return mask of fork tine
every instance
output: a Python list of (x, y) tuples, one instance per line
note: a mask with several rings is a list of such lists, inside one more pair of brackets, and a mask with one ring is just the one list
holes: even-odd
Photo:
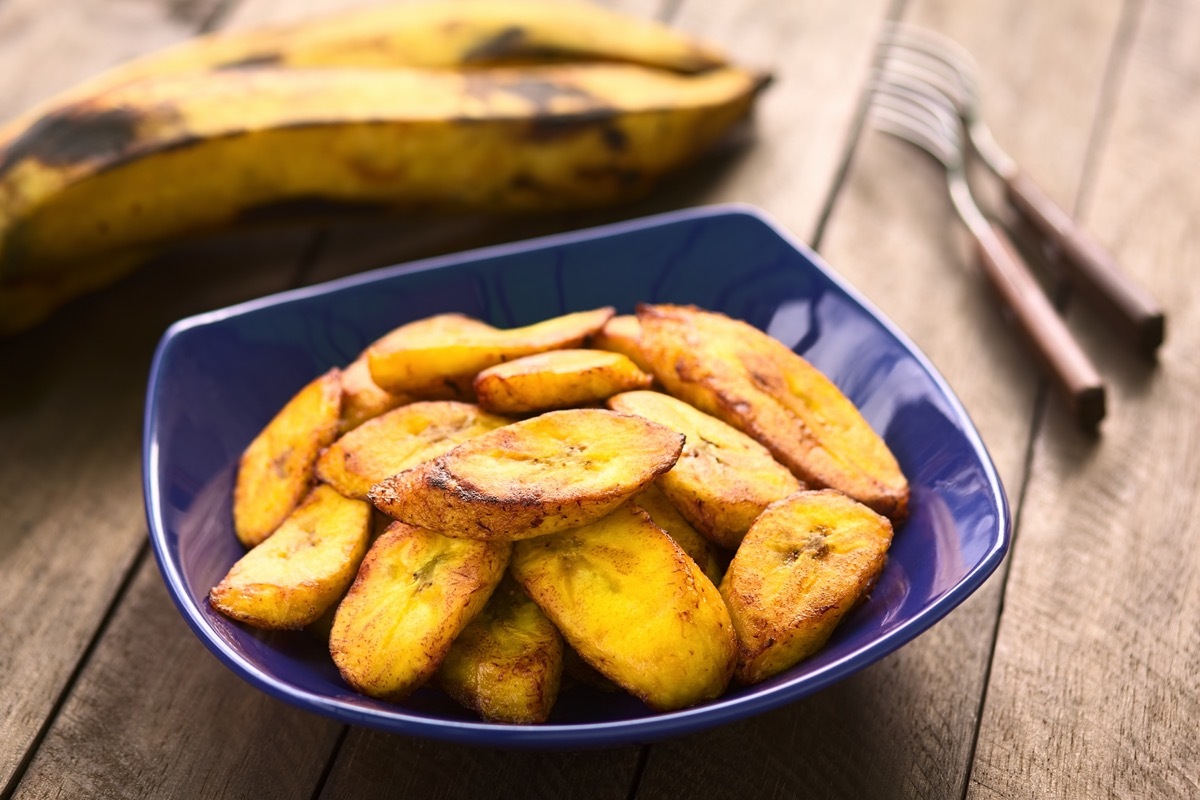
[(885, 50), (889, 52), (905, 51), (919, 53), (949, 69), (972, 101), (978, 96), (976, 77), (978, 70), (972, 57), (965, 49), (954, 40), (929, 30), (899, 22), (889, 22), (885, 27), (882, 38)]
[(934, 113), (950, 127), (958, 132), (959, 107), (954, 96), (943, 91), (941, 87), (932, 84), (922, 78), (904, 73), (891, 72), (886, 70), (872, 72), (871, 88), (876, 92), (897, 94), (921, 105), (928, 105)]
[(962, 113), (963, 108), (970, 102), (970, 97), (957, 73), (945, 68), (943, 64), (919, 51), (903, 51), (890, 50), (885, 53), (879, 73), (889, 78), (893, 76), (902, 77), (928, 86), (951, 101), (955, 108), (955, 113)]
[(957, 157), (951, 160), (961, 164), (962, 139), (959, 119), (954, 109), (946, 98), (932, 95), (919, 86), (914, 86), (887, 80), (881, 80), (872, 84), (872, 104), (889, 108), (918, 121), (947, 148), (957, 152)]

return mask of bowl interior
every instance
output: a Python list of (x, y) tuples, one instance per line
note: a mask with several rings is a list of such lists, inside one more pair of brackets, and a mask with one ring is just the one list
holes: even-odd
[[(195, 632), (220, 659), (250, 682), (292, 703), (348, 721), (406, 733), (490, 744), (557, 747), (639, 741), (690, 731), (771, 708), (821, 688), (895, 650), (957, 605), (997, 567), (1009, 540), (1007, 506), (992, 464), (964, 411), (921, 354), (804, 248), (752, 209), (717, 206), (392, 268), (275, 296), (183, 321), (166, 333), (155, 360), (148, 393), (145, 445), (146, 497), (153, 547), (173, 598)], [(482, 723), (436, 691), (423, 689), (399, 706), (360, 696), (343, 685), (322, 643), (305, 633), (263, 633), (233, 623), (209, 609), (205, 597), (242, 552), (231, 528), (230, 499), (236, 458), (256, 433), (301, 386), (329, 367), (345, 365), (375, 338), (402, 323), (440, 312), (459, 311), (503, 327), (528, 324), (560, 313), (611, 305), (626, 313), (642, 302), (690, 303), (748, 321), (794, 348), (826, 373), (859, 407), (895, 453), (912, 486), (911, 517), (896, 533), (886, 568), (870, 598), (845, 619), (826, 648), (812, 658), (759, 686), (733, 689), (718, 701), (672, 714), (655, 714), (632, 698), (577, 687), (563, 693), (548, 725), (524, 728)]]

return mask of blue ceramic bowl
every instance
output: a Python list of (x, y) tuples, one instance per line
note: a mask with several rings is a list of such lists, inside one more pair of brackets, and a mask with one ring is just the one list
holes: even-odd
[[(751, 207), (727, 206), (698, 209), (403, 265), (284, 293), (184, 320), (171, 327), (159, 345), (150, 376), (144, 434), (144, 488), (152, 545), (168, 589), (191, 629), (228, 667), (254, 685), (287, 702), (347, 722), (410, 735), (504, 747), (562, 748), (640, 742), (695, 731), (772, 709), (822, 689), (892, 652), (935, 623), (972, 593), (1000, 563), (1009, 541), (1010, 517), (1001, 484), (976, 430), (942, 378), (906, 338), (806, 248)], [(441, 312), (461, 311), (502, 327), (520, 326), (566, 312), (610, 305), (628, 313), (640, 301), (690, 303), (751, 322), (803, 354), (837, 383), (885, 438), (912, 484), (911, 516), (896, 532), (888, 564), (869, 600), (845, 619), (827, 646), (813, 657), (761, 685), (733, 689), (716, 701), (674, 713), (654, 713), (632, 698), (578, 687), (562, 693), (549, 724), (526, 727), (484, 723), (433, 689), (422, 689), (401, 705), (358, 696), (343, 683), (323, 646), (306, 633), (264, 633), (233, 623), (210, 609), (205, 595), (243, 552), (231, 528), (230, 498), (236, 459), (253, 436), (300, 387), (330, 366), (347, 364), (371, 341), (404, 322)]]

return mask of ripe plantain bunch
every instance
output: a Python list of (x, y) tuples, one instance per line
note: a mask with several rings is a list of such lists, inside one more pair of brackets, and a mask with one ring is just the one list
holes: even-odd
[(250, 550), (210, 593), (211, 606), (233, 619), (262, 628), (319, 630), (345, 682), (368, 696), (398, 701), (430, 681), (489, 721), (530, 724), (548, 719), (565, 673), (581, 683), (620, 688), (662, 712), (717, 698), (732, 680), (748, 685), (767, 679), (821, 649), (848, 610), (864, 599), (883, 568), (895, 521), (906, 515), (908, 484), (884, 442), (828, 379), (784, 345), (743, 322), (688, 306), (642, 306), (636, 316), (615, 316), (612, 308), (574, 313), (518, 329), (500, 330), (461, 315), (445, 314), (409, 323), (382, 337), (343, 370), (333, 369), (303, 387), (251, 443), (240, 460), (233, 500), (234, 532)]
[(290, 27), (205, 36), (118, 67), (44, 104), (0, 129), (0, 334), (31, 325), (72, 296), (114, 280), (165, 243), (227, 226), (350, 207), (465, 210), (491, 212), (559, 210), (607, 205), (633, 199), (708, 148), (748, 112), (765, 76), (730, 65), (720, 54), (665, 27), (582, 3), (547, 0), (463, 0), (373, 8)]

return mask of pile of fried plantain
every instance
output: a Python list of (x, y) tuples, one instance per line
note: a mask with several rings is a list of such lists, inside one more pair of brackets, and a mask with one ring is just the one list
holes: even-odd
[(907, 506), (907, 483), (886, 446), (832, 383), (790, 350), (745, 323), (688, 306), (642, 306), (635, 318), (604, 307), (505, 331), (459, 314), (443, 314), (405, 324), (375, 342), (342, 370), (331, 370), (302, 389), (251, 443), (241, 461), (234, 497), (235, 531), (250, 550), (209, 595), (214, 609), (257, 628), (319, 628), (346, 683), (364, 694), (396, 702), (429, 682), (488, 721), (527, 725), (549, 719), (565, 673), (590, 676), (580, 682), (623, 689), (657, 712), (685, 708), (720, 696), (730, 682), (758, 683), (818, 651), (847, 612), (865, 599), (883, 568), (893, 529)]

